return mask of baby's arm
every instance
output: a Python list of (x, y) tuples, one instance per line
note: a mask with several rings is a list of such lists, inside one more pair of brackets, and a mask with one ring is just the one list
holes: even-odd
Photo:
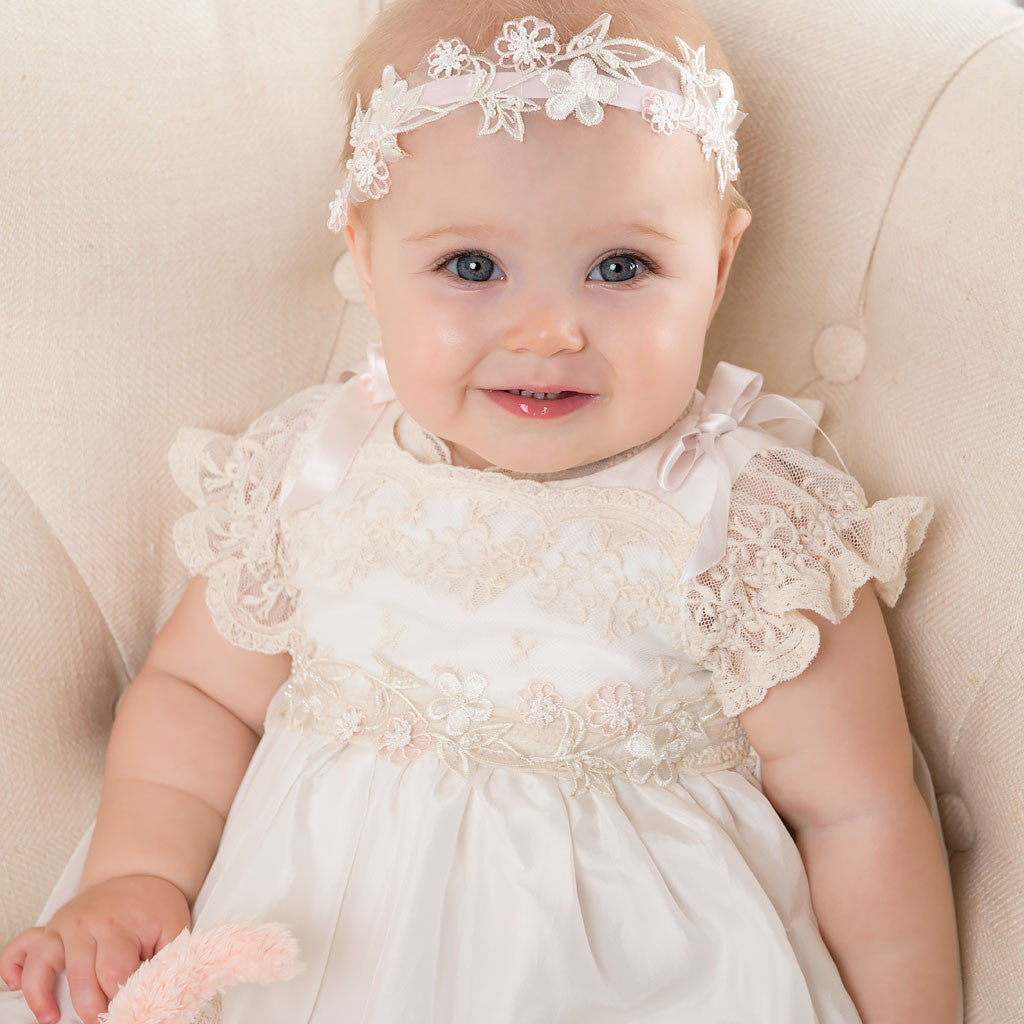
[(792, 831), (805, 864), (818, 924), (865, 1024), (920, 1022), (954, 1024), (958, 989), (955, 917), (946, 867), (933, 821), (913, 778), (911, 744), (892, 650), (873, 585), (862, 586), (852, 611), (838, 626), (809, 611), (821, 634), (820, 649), (808, 668), (799, 676), (771, 687), (762, 702), (739, 715), (752, 745), (762, 757), (762, 781), (767, 795)]
[(86, 1023), (91, 1024), (139, 961), (152, 955), (190, 924), (190, 909), (215, 856), (227, 812), (261, 735), (267, 704), (290, 670), (289, 654), (262, 655), (233, 646), (216, 631), (205, 603), (206, 579), (198, 575), (189, 582), (181, 601), (152, 643), (146, 662), (125, 693), (111, 732), (100, 806), (78, 896), (58, 910), (45, 928), (30, 929), (15, 938), (0, 957), (3, 978), (22, 990), (32, 1012), (58, 1020), (53, 990), (54, 973), (65, 969), (73, 1004)]

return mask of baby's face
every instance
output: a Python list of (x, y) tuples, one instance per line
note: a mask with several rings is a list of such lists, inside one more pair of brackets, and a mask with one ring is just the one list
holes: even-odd
[[(593, 462), (658, 436), (682, 413), (696, 386), (707, 328), (717, 307), (736, 245), (751, 216), (738, 209), (722, 227), (713, 171), (692, 134), (658, 135), (634, 112), (609, 107), (600, 126), (553, 121), (541, 112), (526, 113), (523, 143), (501, 133), (477, 138), (479, 111), (474, 105), (400, 138), (409, 157), (389, 164), (393, 184), (387, 197), (350, 207), (349, 243), (370, 305), (379, 323), (389, 379), (399, 401), (419, 424), (449, 442), (455, 463), (480, 468), (492, 465), (520, 472), (552, 472)], [(541, 400), (511, 394), (512, 389), (570, 395)]]

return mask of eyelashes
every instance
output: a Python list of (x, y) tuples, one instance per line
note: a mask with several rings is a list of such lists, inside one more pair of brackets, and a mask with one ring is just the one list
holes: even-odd
[[(617, 249), (608, 253), (595, 262), (586, 279), (591, 280), (590, 274), (607, 262), (619, 260), (630, 260), (644, 269), (629, 278), (611, 281), (598, 279), (596, 283), (609, 284), (621, 288), (636, 287), (648, 274), (661, 274), (661, 266), (652, 258), (630, 249)], [(431, 266), (431, 271), (451, 278), (464, 286), (471, 288), (478, 284), (491, 283), (492, 277), (481, 279), (466, 278), (447, 269), (450, 264), (464, 258), (475, 258), (476, 263), (485, 262), (492, 265), (492, 270), (498, 268), (498, 263), (482, 250), (461, 249), (447, 253)]]

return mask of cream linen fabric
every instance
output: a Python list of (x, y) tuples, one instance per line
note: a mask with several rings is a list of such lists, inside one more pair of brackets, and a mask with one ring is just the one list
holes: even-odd
[[(149, 641), (180, 595), (185, 576), (171, 549), (169, 523), (187, 507), (166, 472), (165, 451), (181, 423), (234, 431), (302, 385), (336, 377), (372, 336), (372, 323), (344, 266), (330, 279), (340, 240), (324, 228), (343, 128), (334, 75), (376, 2), (234, 5), (224, 3), (67, 5), (40, 0), (0, 14), (4, 142), (0, 150), (0, 567), (4, 714), (0, 722), (3, 801), (0, 807), (0, 942), (33, 923), (62, 866), (96, 810), (105, 744), (117, 695), (141, 666)], [(741, 186), (755, 211), (711, 335), (704, 382), (717, 357), (762, 370), (769, 390), (824, 399), (825, 427), (870, 495), (909, 493), (933, 496), (937, 511), (903, 599), (887, 614), (911, 722), (934, 773), (951, 859), (964, 955), (966, 1019), (971, 1024), (1019, 1020), (1024, 1012), (1022, 786), (1022, 573), (1016, 548), (1022, 495), (1020, 344), (1024, 308), (1017, 248), (1024, 219), (1024, 13), (997, 0), (866, 1), (855, 12), (836, 0), (702, 0), (697, 4), (729, 52), (748, 118), (740, 133)]]

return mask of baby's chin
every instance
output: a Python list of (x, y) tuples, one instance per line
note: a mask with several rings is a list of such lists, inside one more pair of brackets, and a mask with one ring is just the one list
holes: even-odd
[(532, 474), (556, 473), (578, 468), (599, 461), (617, 453), (611, 452), (570, 453), (553, 445), (542, 446), (525, 452), (509, 451), (507, 446), (502, 446), (502, 450), (489, 450), (488, 446), (480, 445), (478, 451), (456, 442), (448, 441), (454, 465), (478, 469), (493, 468), (515, 473)]

